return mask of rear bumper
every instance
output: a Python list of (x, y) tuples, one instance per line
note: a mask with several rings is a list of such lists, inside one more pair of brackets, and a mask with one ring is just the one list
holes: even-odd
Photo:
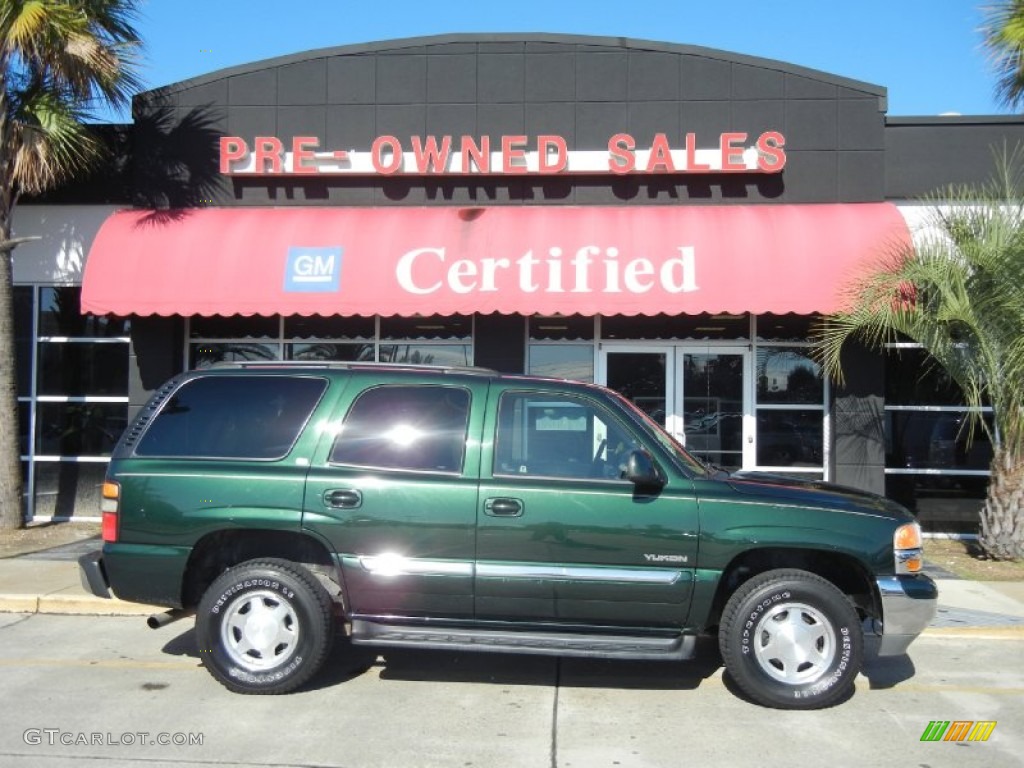
[(87, 553), (78, 559), (80, 579), (83, 589), (93, 595), (108, 599), (112, 598), (109, 582), (103, 563), (103, 557), (101, 551)]
[(881, 657), (904, 654), (911, 643), (931, 622), (937, 612), (938, 590), (934, 581), (929, 576), (918, 575), (914, 576), (892, 576), (876, 580), (881, 598), (882, 614), (881, 641), (878, 652)]

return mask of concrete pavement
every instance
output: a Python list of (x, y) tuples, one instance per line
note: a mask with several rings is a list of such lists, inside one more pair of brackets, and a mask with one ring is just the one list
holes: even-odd
[[(95, 538), (50, 549), (0, 560), (0, 613), (25, 613), (124, 616), (143, 616), (163, 612), (165, 608), (100, 598), (87, 593), (80, 583), (77, 561), (78, 556), (101, 545)], [(959, 632), (1019, 635), (1024, 640), (1024, 582), (981, 582), (960, 579), (938, 569), (927, 569), (938, 580), (940, 596), (938, 614), (927, 632), (937, 634), (954, 634)]]

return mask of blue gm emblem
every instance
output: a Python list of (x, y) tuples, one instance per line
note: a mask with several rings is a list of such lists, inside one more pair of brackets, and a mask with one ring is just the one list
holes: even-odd
[(288, 251), (284, 283), (284, 292), (337, 292), (340, 287), (340, 274), (343, 248), (339, 247), (290, 247)]

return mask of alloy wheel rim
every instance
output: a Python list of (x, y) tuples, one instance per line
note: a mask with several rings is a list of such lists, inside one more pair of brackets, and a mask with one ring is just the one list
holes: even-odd
[(836, 635), (831, 623), (819, 609), (803, 603), (784, 603), (772, 607), (758, 622), (754, 632), (754, 655), (760, 668), (770, 677), (785, 684), (794, 685), (814, 682), (825, 674), (833, 662), (837, 648)]
[(277, 666), (286, 661), (295, 651), (300, 635), (299, 623), (293, 607), (277, 593), (265, 589), (245, 594), (230, 604), (221, 626), (221, 639), (223, 648), (232, 662), (250, 672), (263, 671)]

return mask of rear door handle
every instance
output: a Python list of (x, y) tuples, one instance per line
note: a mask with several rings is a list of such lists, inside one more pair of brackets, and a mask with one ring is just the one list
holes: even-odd
[(524, 509), (524, 505), (520, 500), (511, 498), (490, 498), (485, 501), (484, 508), (484, 513), (491, 516), (512, 517), (517, 517), (522, 516)]
[(324, 492), (324, 504), (330, 508), (351, 509), (360, 507), (362, 502), (362, 496), (360, 491), (352, 489), (332, 489)]

